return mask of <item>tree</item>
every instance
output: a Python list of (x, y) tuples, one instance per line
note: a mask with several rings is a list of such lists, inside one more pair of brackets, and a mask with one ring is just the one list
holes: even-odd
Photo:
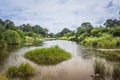
[(119, 37), (120, 37), (120, 26), (118, 26), (114, 28), (112, 34), (114, 35), (112, 36)]
[(107, 27), (110, 28), (114, 28), (112, 27), (120, 26), (120, 20), (114, 19), (107, 19), (105, 23), (104, 24), (107, 29)]
[(15, 28), (14, 23), (10, 20), (5, 20), (4, 23), (6, 29), (14, 29)]
[(3, 39), (7, 44), (12, 45), (20, 44), (21, 43), (21, 39), (20, 36), (16, 31), (12, 30), (8, 30), (2, 34), (4, 35), (3, 38)]
[(93, 28), (92, 24), (89, 22), (85, 22), (83, 23), (82, 23), (80, 27), (86, 29), (84, 30), (88, 33), (90, 33), (90, 32)]
[(4, 21), (3, 23), (2, 19), (0, 19), (0, 24), (3, 25), (4, 25)]
[(50, 33), (47, 35), (51, 38), (54, 38), (55, 36), (55, 34), (54, 33)]
[(90, 29), (93, 28), (93, 27), (90, 22), (85, 22), (81, 24), (81, 27), (86, 29)]
[(65, 36), (68, 37), (73, 35), (75, 33), (67, 28), (64, 28), (61, 32), (57, 33), (56, 36), (61, 37)]

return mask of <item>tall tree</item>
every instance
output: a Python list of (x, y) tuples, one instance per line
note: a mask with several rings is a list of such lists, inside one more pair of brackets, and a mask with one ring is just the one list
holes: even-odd
[(5, 20), (4, 23), (6, 29), (14, 29), (15, 28), (14, 23), (10, 20)]
[(104, 22), (105, 27), (112, 28), (118, 26), (120, 26), (120, 20), (114, 19), (107, 19), (105, 23)]

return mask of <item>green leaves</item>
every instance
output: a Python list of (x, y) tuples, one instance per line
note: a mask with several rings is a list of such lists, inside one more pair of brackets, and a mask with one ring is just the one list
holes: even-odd
[(16, 31), (12, 30), (7, 30), (7, 31), (3, 33), (3, 40), (8, 44), (13, 45), (20, 44), (21, 43), (21, 39), (20, 36)]

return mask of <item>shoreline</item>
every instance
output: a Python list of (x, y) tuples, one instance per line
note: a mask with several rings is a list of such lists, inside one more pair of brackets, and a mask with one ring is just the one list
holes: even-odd
[(97, 49), (95, 50), (102, 51), (120, 51), (120, 49)]

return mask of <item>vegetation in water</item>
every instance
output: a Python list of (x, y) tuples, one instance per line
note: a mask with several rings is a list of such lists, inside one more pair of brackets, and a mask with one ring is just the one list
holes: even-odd
[[(120, 78), (120, 63), (116, 63), (110, 66), (105, 66), (105, 63), (103, 61), (99, 60), (95, 60), (94, 66), (95, 76), (94, 75), (95, 80), (105, 80), (103, 79), (107, 80), (105, 79), (110, 80), (119, 80)], [(112, 67), (112, 68), (109, 67), (113, 66)]]
[(101, 61), (97, 60), (95, 60), (94, 67), (95, 75), (98, 74), (103, 77), (106, 73), (105, 63)]
[(41, 48), (33, 50), (26, 52), (24, 56), (34, 62), (41, 65), (54, 65), (68, 59), (71, 57), (71, 54), (62, 49), (57, 46), (53, 46), (55, 47), (43, 48)]
[(13, 78), (17, 78), (26, 79), (34, 75), (35, 73), (35, 69), (28, 63), (24, 63), (20, 64), (17, 68), (17, 66), (10, 66), (7, 71), (6, 74), (9, 76), (7, 77)]
[(120, 63), (116, 63), (115, 65), (114, 63), (113, 69), (112, 76), (114, 80), (119, 80), (120, 78)]

